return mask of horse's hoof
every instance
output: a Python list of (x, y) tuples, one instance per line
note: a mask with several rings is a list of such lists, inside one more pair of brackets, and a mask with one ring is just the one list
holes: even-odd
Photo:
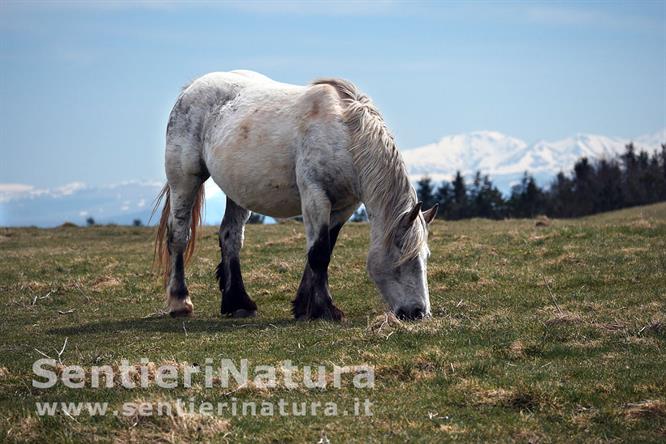
[(298, 321), (303, 321), (318, 320), (318, 319), (337, 322), (340, 322), (344, 320), (344, 313), (334, 305), (331, 305), (327, 310), (314, 313), (296, 315), (295, 318)]
[(189, 297), (185, 299), (178, 299), (172, 298), (169, 300), (168, 309), (170, 316), (174, 318), (179, 317), (188, 317), (192, 315), (193, 309), (193, 305)]
[(255, 317), (257, 313), (256, 310), (238, 309), (231, 314), (232, 319), (233, 318), (246, 318)]
[(344, 320), (345, 317), (343, 312), (341, 310), (334, 306), (332, 306), (332, 308), (330, 312), (330, 318), (326, 318), (328, 319), (336, 322), (340, 322)]
[(190, 310), (181, 310), (177, 311), (173, 311), (169, 312), (169, 315), (173, 318), (186, 317), (190, 317), (192, 313), (192, 311)]

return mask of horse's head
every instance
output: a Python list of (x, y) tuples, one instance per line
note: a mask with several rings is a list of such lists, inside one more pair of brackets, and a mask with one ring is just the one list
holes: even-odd
[(422, 202), (418, 202), (412, 210), (404, 214), (397, 223), (388, 242), (376, 242), (371, 246), (368, 257), (368, 273), (375, 282), (385, 301), (399, 318), (406, 319), (419, 319), (430, 315), (430, 305), (426, 269), (429, 252), (427, 244), (428, 225), (434, 220), (437, 212), (437, 205), (425, 212), (421, 211)]

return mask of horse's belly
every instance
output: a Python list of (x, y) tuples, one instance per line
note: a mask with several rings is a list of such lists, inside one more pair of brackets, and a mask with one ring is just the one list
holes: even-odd
[(216, 154), (216, 166), (211, 173), (214, 180), (230, 199), (239, 205), (254, 212), (278, 218), (298, 216), (301, 212), (300, 196), (296, 182), (294, 159), (287, 150), (260, 150), (247, 148), (241, 151), (226, 149), (219, 150)]

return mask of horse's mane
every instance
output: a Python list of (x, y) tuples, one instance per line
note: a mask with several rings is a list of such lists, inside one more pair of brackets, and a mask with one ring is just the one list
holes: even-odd
[[(344, 105), (343, 118), (350, 131), (352, 138), (350, 149), (355, 167), (359, 176), (364, 202), (368, 207), (379, 208), (387, 225), (384, 235), (384, 242), (389, 243), (393, 242), (403, 217), (412, 210), (417, 201), (416, 194), (409, 181), (405, 165), (397, 148), (394, 140), (381, 115), (368, 96), (361, 92), (349, 81), (341, 79), (321, 79), (312, 83), (315, 85), (326, 84), (335, 88)], [(424, 219), (420, 214), (417, 220), (405, 234), (400, 264), (417, 257), (426, 241), (426, 228)]]

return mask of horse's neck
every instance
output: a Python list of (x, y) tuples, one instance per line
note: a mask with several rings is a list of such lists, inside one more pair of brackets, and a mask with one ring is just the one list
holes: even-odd
[(366, 207), (371, 225), (371, 236), (374, 243), (379, 238), (387, 239), (391, 235), (390, 231), (395, 228), (396, 221), (404, 212), (410, 210), (416, 202), (416, 193), (410, 183), (404, 163), (391, 137), (380, 119), (370, 119), (369, 126), (374, 126), (379, 136), (375, 135), (366, 140), (367, 135), (357, 136), (356, 147), (352, 152), (357, 170), (362, 200)]
[(390, 224), (383, 217), (379, 216), (376, 217), (372, 215), (372, 213), (368, 211), (368, 217), (370, 228), (370, 250), (374, 250), (377, 248), (382, 248), (384, 244), (385, 236), (386, 232), (390, 229)]
[(395, 195), (380, 199), (365, 199), (364, 203), (371, 229), (371, 244), (383, 242), (387, 231), (395, 228), (396, 216), (410, 210), (417, 201), (412, 197), (413, 191), (409, 185), (404, 190), (394, 190)]

